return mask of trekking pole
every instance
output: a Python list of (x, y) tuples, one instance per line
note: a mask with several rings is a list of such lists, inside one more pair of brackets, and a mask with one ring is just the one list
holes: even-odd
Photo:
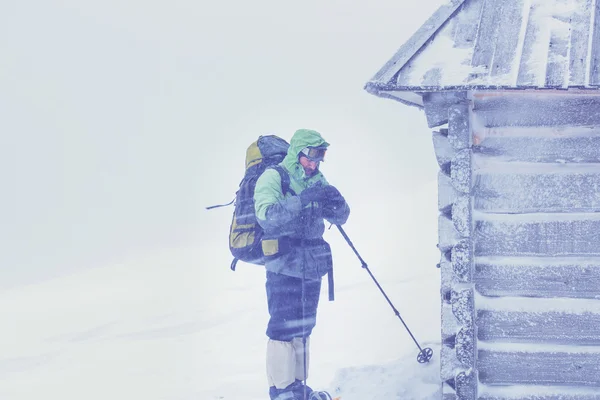
[(301, 291), (302, 313), (302, 333), (303, 355), (303, 400), (308, 400), (307, 385), (307, 374), (308, 370), (307, 366), (307, 362), (306, 341), (307, 343), (306, 335), (305, 316), (306, 294), (306, 290), (305, 286), (306, 276), (305, 270), (306, 266), (306, 253), (307, 252), (303, 251), (304, 255), (304, 259), (305, 263), (303, 267), (302, 280), (301, 282), (302, 286)]
[(402, 318), (398, 310), (396, 309), (391, 301), (370, 270), (366, 262), (362, 258), (348, 236), (344, 230), (340, 225), (336, 225), (342, 235), (354, 252), (358, 258), (362, 265), (362, 268), (366, 269), (369, 274), (389, 304), (392, 308), (395, 314), (400, 320), (419, 349), (419, 353), (416, 360), (420, 363), (424, 363), (429, 362), (433, 354), (433, 350), (430, 348), (421, 348), (421, 347), (408, 327)]

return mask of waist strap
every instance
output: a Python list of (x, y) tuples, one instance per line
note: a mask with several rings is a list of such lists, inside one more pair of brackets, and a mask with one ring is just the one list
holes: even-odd
[(288, 242), (290, 246), (297, 247), (303, 247), (316, 246), (321, 244), (325, 241), (322, 238), (308, 239), (293, 238), (289, 237), (285, 237), (285, 239), (282, 239)]

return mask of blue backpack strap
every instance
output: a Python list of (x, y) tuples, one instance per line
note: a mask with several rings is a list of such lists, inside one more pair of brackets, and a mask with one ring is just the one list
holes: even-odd
[(281, 180), (282, 194), (285, 195), (289, 192), (293, 195), (297, 195), (296, 194), (290, 187), (290, 178), (288, 173), (282, 166), (278, 165), (275, 165), (268, 167), (274, 169), (279, 173)]

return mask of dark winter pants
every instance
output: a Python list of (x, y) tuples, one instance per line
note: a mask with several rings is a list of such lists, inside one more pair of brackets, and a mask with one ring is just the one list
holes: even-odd
[(290, 341), (296, 337), (309, 337), (316, 323), (316, 317), (321, 285), (321, 280), (317, 281), (305, 280), (304, 285), (305, 302), (303, 311), (302, 292), (302, 279), (281, 274), (267, 272), (266, 288), (268, 305), (270, 317), (266, 333), (270, 339), (281, 341)]

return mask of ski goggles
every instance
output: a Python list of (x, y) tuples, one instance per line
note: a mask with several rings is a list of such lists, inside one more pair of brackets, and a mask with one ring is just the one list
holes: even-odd
[(327, 150), (326, 148), (320, 147), (322, 148), (307, 147), (299, 152), (307, 158), (312, 161), (319, 162), (324, 160), (325, 154)]

